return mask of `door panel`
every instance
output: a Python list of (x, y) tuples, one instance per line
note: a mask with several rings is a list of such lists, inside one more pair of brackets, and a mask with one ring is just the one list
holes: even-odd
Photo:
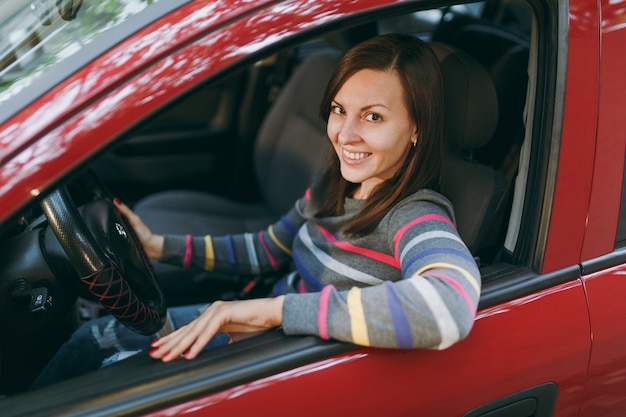
[(626, 320), (624, 320), (624, 300), (626, 296), (626, 264), (626, 249), (613, 255), (614, 260), (622, 264), (612, 268), (608, 268), (584, 277), (584, 281), (590, 308), (590, 315), (593, 332), (593, 346), (589, 369), (589, 374), (581, 416), (623, 416), (626, 405)]
[[(392, 415), (459, 416), (500, 399), (510, 400), (510, 395), (545, 384), (556, 384), (558, 390), (554, 416), (572, 416), (579, 411), (590, 348), (590, 330), (585, 298), (580, 281), (576, 280), (537, 293), (481, 310), (474, 328), (467, 339), (444, 351), (372, 349), (361, 349), (252, 382), (167, 409), (155, 415), (166, 415), (173, 411), (190, 416), (213, 415), (244, 415), (255, 412), (261, 403), (264, 414), (276, 416), (361, 415)], [(555, 397), (550, 388), (549, 393), (530, 407), (536, 411), (550, 406), (549, 401)]]

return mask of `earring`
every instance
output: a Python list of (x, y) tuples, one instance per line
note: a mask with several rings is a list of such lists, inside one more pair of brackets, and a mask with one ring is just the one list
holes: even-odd
[(413, 147), (415, 147), (417, 142), (417, 140), (413, 141)]

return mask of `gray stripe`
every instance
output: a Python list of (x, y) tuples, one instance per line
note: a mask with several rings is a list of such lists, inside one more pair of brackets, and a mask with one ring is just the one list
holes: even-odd
[(348, 266), (338, 261), (322, 250), (315, 246), (308, 232), (308, 227), (301, 227), (299, 233), (299, 237), (315, 258), (326, 267), (355, 281), (371, 285), (380, 285), (383, 281), (381, 279)]
[(244, 236), (246, 245), (246, 249), (248, 253), (249, 261), (251, 266), (251, 270), (252, 274), (260, 274), (260, 269), (258, 260), (255, 249), (254, 236), (250, 233), (245, 233)]
[(445, 238), (453, 240), (458, 242), (464, 245), (461, 239), (456, 235), (452, 233), (445, 231), (429, 231), (431, 232), (426, 232), (419, 235), (410, 240), (402, 251), (400, 257), (400, 263), (402, 264), (403, 260), (406, 255), (406, 253), (418, 244), (422, 242), (430, 239), (441, 238)]

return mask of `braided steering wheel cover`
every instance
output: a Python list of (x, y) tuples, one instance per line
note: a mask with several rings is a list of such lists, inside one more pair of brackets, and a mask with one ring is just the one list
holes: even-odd
[[(165, 323), (166, 313), (165, 301), (153, 275), (152, 269), (146, 260), (146, 277), (157, 296), (152, 300), (143, 301), (131, 287), (123, 275), (121, 266), (107, 256), (94, 237), (71, 199), (67, 190), (63, 186), (42, 200), (41, 206), (52, 230), (78, 273), (80, 280), (97, 299), (106, 310), (128, 328), (142, 335), (152, 335), (161, 329)], [(126, 232), (132, 234), (129, 239), (134, 245), (138, 244), (131, 227), (126, 226)]]
[(123, 323), (129, 328), (134, 331), (141, 334), (150, 335), (156, 333), (162, 326), (164, 322), (164, 318), (154, 309), (148, 308), (145, 303), (139, 300), (113, 263), (85, 277), (81, 277), (81, 281), (87, 285), (90, 293), (94, 295), (105, 309), (112, 315)]

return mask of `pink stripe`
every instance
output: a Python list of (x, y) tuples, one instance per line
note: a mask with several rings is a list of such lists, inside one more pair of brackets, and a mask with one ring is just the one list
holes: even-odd
[(319, 302), (318, 323), (319, 334), (322, 339), (329, 340), (327, 325), (327, 318), (329, 301), (330, 297), (330, 293), (333, 287), (332, 285), (326, 285), (322, 290), (320, 296)]
[(184, 270), (189, 269), (191, 263), (192, 255), (192, 237), (189, 233), (186, 236), (186, 242), (185, 253), (183, 261), (183, 266)]
[(397, 260), (399, 264), (399, 253), (398, 249), (399, 243), (402, 238), (408, 229), (419, 223), (430, 221), (442, 221), (446, 223), (452, 227), (456, 230), (456, 228), (452, 222), (447, 218), (443, 216), (435, 214), (428, 214), (419, 217), (413, 220), (399, 230), (394, 237), (394, 249)]
[(265, 242), (263, 234), (263, 231), (260, 231), (258, 235), (259, 236), (259, 240), (266, 254), (267, 255), (274, 270), (278, 270), (280, 266), (278, 262), (275, 258), (271, 253)]
[(475, 316), (476, 309), (473, 301), (469, 296), (462, 286), (455, 280), (445, 275), (433, 272), (430, 272), (423, 274), (424, 277), (429, 276), (435, 277), (445, 281), (454, 287), (457, 292), (461, 295), (466, 302), (472, 315)]
[(332, 243), (339, 248), (349, 252), (356, 253), (369, 258), (389, 265), (400, 270), (400, 264), (394, 257), (380, 252), (369, 249), (356, 246), (348, 242), (340, 241), (326, 229), (319, 225), (317, 225), (320, 230), (328, 242)]
[(299, 292), (301, 293), (305, 293), (307, 292), (306, 289), (304, 282), (304, 280), (300, 279), (298, 287), (299, 287)]

